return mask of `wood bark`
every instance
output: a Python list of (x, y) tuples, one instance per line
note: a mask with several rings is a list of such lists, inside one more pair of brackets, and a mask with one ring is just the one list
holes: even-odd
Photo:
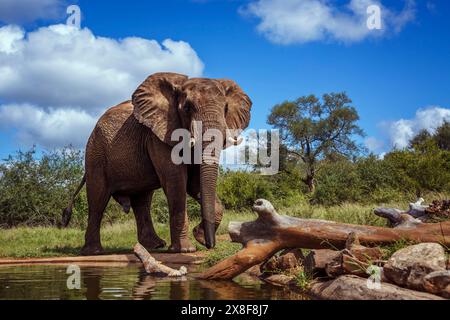
[(229, 226), (229, 233), (233, 242), (241, 243), (244, 247), (234, 255), (220, 262), (203, 273), (200, 277), (204, 279), (213, 279), (220, 280), (231, 279), (255, 265), (264, 262), (280, 250), (288, 248), (329, 249), (341, 250), (345, 248), (349, 236), (353, 234), (357, 236), (361, 245), (370, 246), (388, 244), (401, 240), (417, 242), (437, 242), (450, 247), (450, 221), (437, 224), (411, 223), (412, 216), (399, 214), (398, 220), (404, 222), (397, 225), (395, 229), (379, 227), (338, 223), (324, 220), (303, 219), (279, 215), (268, 200), (257, 200), (253, 208), (258, 215), (257, 220), (250, 222), (231, 222)]
[(145, 270), (149, 274), (161, 274), (168, 277), (179, 277), (183, 276), (187, 274), (187, 269), (183, 266), (178, 270), (176, 270), (164, 265), (159, 261), (158, 261), (153, 257), (151, 255), (142, 245), (138, 243), (134, 248), (134, 252), (139, 258), (143, 262)]

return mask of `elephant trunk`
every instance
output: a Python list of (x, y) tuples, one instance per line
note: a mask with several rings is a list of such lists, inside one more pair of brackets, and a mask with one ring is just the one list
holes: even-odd
[(218, 164), (211, 164), (203, 163), (200, 168), (201, 200), (201, 209), (203, 222), (202, 224), (204, 229), (205, 243), (206, 247), (210, 249), (215, 247), (215, 208), (216, 190), (218, 171)]
[[(216, 190), (219, 167), (220, 156), (223, 146), (224, 134), (226, 126), (224, 122), (207, 121), (213, 118), (217, 118), (217, 115), (212, 114), (208, 120), (202, 121), (203, 125), (202, 132), (203, 130), (202, 163), (200, 166), (200, 183), (201, 201), (202, 221), (205, 240), (205, 246), (210, 249), (215, 247), (216, 217)], [(211, 135), (206, 132), (213, 128), (214, 130)], [(220, 136), (215, 136), (215, 134), (220, 134)], [(214, 110), (212, 107), (210, 110)]]

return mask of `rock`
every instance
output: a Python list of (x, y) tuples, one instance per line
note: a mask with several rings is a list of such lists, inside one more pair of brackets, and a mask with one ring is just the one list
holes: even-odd
[(301, 262), (305, 259), (300, 249), (292, 249), (290, 250), (285, 250), (281, 255), (277, 257), (275, 256), (270, 259), (262, 266), (263, 272), (276, 272), (285, 271), (298, 268), (301, 264)]
[(327, 249), (321, 249), (319, 250), (313, 250), (307, 255), (305, 259), (304, 266), (305, 272), (312, 275), (319, 276), (326, 275), (325, 271), (327, 264), (328, 264), (336, 259), (339, 259), (340, 255), (342, 254), (338, 251)]
[(366, 279), (351, 275), (344, 275), (335, 279), (324, 282), (313, 282), (310, 287), (310, 293), (317, 298), (327, 300), (442, 300), (441, 297), (427, 293), (415, 291), (399, 287), (395, 285), (386, 283), (381, 283), (379, 289), (369, 287)]
[(246, 273), (251, 276), (256, 277), (260, 277), (262, 274), (261, 270), (261, 266), (260, 265), (256, 265), (252, 267), (245, 272)]
[(300, 265), (297, 257), (294, 252), (289, 252), (285, 254), (280, 256), (278, 260), (278, 265), (279, 269), (283, 270), (287, 270), (296, 268)]
[(288, 286), (293, 285), (296, 283), (295, 278), (294, 276), (290, 276), (282, 274), (275, 274), (268, 277), (264, 277), (263, 280), (273, 285), (280, 286)]
[(439, 271), (433, 272), (424, 277), (423, 285), (426, 291), (435, 294), (442, 296), (445, 298), (450, 299), (450, 270), (446, 270), (444, 271)]
[(423, 243), (407, 247), (395, 252), (384, 266), (384, 274), (390, 281), (398, 285), (417, 290), (424, 290), (423, 280), (426, 275), (435, 271), (443, 271), (446, 267), (446, 259), (444, 247), (436, 243)]

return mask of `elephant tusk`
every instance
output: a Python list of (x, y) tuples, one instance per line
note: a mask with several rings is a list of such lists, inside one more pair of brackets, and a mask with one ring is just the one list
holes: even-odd
[(239, 139), (232, 138), (234, 137), (230, 137), (229, 136), (228, 141), (231, 145), (238, 146), (245, 140), (241, 137), (237, 138)]

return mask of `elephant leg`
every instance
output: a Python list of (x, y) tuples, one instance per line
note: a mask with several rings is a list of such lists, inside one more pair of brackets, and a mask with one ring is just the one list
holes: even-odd
[(140, 244), (141, 244), (148, 250), (164, 248), (166, 245), (165, 241), (158, 237), (155, 230), (150, 214), (150, 207), (153, 191), (148, 194), (138, 195), (131, 197), (131, 204), (135, 217), (137, 226), (138, 240)]
[[(88, 176), (87, 185), (87, 194), (89, 210), (88, 220), (88, 224), (85, 236), (85, 244), (81, 250), (81, 255), (87, 256), (92, 255), (99, 255), (103, 253), (103, 250), (100, 239), (100, 227), (104, 212), (111, 196), (106, 185), (106, 182), (103, 175), (98, 174), (94, 174), (93, 178)], [(96, 172), (101, 172), (100, 170)]]
[[(216, 230), (218, 229), (222, 220), (223, 214), (223, 207), (221, 201), (216, 194), (215, 203), (215, 226)], [(193, 181), (188, 187), (188, 194), (200, 204), (201, 204), (200, 193), (199, 182), (198, 184)], [(203, 228), (202, 222), (193, 229), (193, 234), (195, 238), (200, 244), (205, 245), (204, 229)]]
[(168, 201), (170, 220), (171, 244), (169, 248), (169, 252), (178, 253), (195, 252), (196, 250), (188, 236), (188, 228), (189, 230), (188, 222), (186, 198), (186, 183), (179, 183), (184, 180), (182, 176), (178, 178), (172, 178), (167, 180), (163, 187), (165, 193)]

